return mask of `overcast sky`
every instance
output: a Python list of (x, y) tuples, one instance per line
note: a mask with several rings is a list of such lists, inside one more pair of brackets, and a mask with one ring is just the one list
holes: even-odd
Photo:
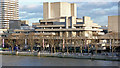
[[(77, 5), (77, 14), (78, 18), (82, 18), (84, 16), (90, 16), (94, 22), (94, 23), (98, 23), (100, 25), (107, 25), (108, 21), (108, 16), (117, 15), (118, 15), (118, 2), (93, 2), (95, 1), (91, 2), (82, 2), (84, 1), (79, 2), (76, 0), (76, 2), (73, 2), (72, 0), (68, 0), (70, 1), (69, 2), (78, 4)], [(35, 22), (39, 22), (40, 19), (43, 19), (43, 2), (40, 0), (19, 0), (19, 15), (21, 20), (29, 20), (30, 22), (30, 24)], [(52, 0), (53, 1), (49, 0), (43, 0), (46, 2), (58, 2), (61, 0), (54, 0), (56, 1)], [(63, 0), (67, 2), (68, 2), (67, 0)]]

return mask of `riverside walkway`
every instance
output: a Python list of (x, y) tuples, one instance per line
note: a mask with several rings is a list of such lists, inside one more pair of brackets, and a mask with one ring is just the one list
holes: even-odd
[(81, 54), (82, 53), (68, 53), (70, 54), (65, 53), (57, 52), (59, 53), (55, 53), (41, 52), (17, 52), (13, 51), (15, 52), (7, 51), (0, 51), (0, 54), (3, 55), (10, 55), (23, 56), (32, 56), (45, 57), (54, 57), (63, 58), (67, 58), (80, 59), (87, 59), (96, 60), (100, 60), (113, 61), (120, 61), (120, 57), (116, 56), (112, 56), (98, 55), (93, 55), (85, 53)]

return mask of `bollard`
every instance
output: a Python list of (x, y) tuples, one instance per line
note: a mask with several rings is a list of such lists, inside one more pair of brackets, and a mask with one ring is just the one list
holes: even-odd
[(18, 56), (18, 51), (16, 51), (16, 56)]
[(37, 56), (40, 57), (40, 53), (39, 51)]

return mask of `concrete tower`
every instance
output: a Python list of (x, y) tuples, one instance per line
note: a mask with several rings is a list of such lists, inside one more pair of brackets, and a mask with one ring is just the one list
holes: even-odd
[(43, 4), (43, 13), (44, 17), (43, 15), (44, 19), (47, 19), (58, 18), (63, 17), (71, 17), (72, 16), (77, 17), (77, 9), (76, 4), (72, 3), (63, 2), (59, 2), (51, 3), (47, 2)]

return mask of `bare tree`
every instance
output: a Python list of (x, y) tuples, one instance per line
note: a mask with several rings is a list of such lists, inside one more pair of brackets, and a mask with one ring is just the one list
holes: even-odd
[(43, 34), (39, 34), (38, 36), (38, 40), (35, 42), (40, 45), (42, 51), (43, 41)]
[(69, 54), (69, 43), (71, 43), (71, 38), (67, 38), (66, 40), (67, 50), (67, 54)]
[[(86, 49), (87, 45), (87, 37), (85, 35), (83, 31), (80, 36), (80, 38), (82, 38), (81, 42), (82, 40), (82, 45), (81, 49), (84, 50)], [(82, 52), (83, 54), (83, 51)]]
[(2, 46), (2, 37), (0, 37), (0, 46)]
[(74, 47), (74, 53), (76, 53), (76, 47), (78, 47), (80, 43), (79, 44), (80, 40), (79, 37), (73, 37)]
[(80, 50), (81, 50), (81, 55), (83, 52), (83, 48), (84, 42), (81, 38)]
[[(115, 50), (117, 46), (115, 45), (119, 45), (115, 43), (116, 41), (117, 38), (118, 40), (118, 33), (113, 32), (109, 34), (109, 37), (111, 41), (110, 43), (111, 43), (112, 54), (113, 56), (113, 53)], [(110, 36), (111, 36), (111, 37), (110, 38)]]
[(77, 43), (80, 48), (79, 49), (82, 55), (82, 50), (83, 44), (81, 36), (80, 36), (78, 37), (77, 38)]
[(12, 38), (14, 37), (10, 34), (9, 34), (7, 38), (6, 42), (10, 47), (11, 45), (12, 51), (13, 53), (14, 46), (14, 42)]
[(24, 33), (20, 33), (17, 39), (16, 40), (16, 45), (20, 45), (20, 49), (22, 50), (25, 45), (25, 39), (26, 37)]
[(49, 37), (48, 43), (50, 44), (51, 49), (51, 53), (53, 53), (53, 52), (54, 40), (53, 36), (54, 35), (50, 36)]
[(91, 39), (91, 43), (90, 41), (91, 47), (90, 48), (93, 55), (93, 45), (94, 47), (94, 44), (97, 51), (96, 43), (96, 39)]
[(76, 51), (77, 39), (76, 37), (73, 37), (73, 40), (72, 40), (74, 44), (74, 53), (76, 53)]
[(33, 52), (33, 48), (35, 43), (34, 40), (34, 33), (30, 33), (28, 36), (28, 44), (30, 45), (31, 51), (32, 52)]
[(60, 41), (56, 38), (55, 37), (54, 44), (54, 54), (56, 51), (56, 47), (58, 46), (59, 42)]
[(64, 48), (66, 45), (67, 49), (67, 55), (69, 52), (68, 45), (69, 41), (68, 37), (66, 32), (65, 32), (63, 37), (64, 41), (62, 42), (65, 42)]
[(90, 49), (89, 44), (90, 46), (90, 40), (88, 40), (88, 55), (90, 51)]

